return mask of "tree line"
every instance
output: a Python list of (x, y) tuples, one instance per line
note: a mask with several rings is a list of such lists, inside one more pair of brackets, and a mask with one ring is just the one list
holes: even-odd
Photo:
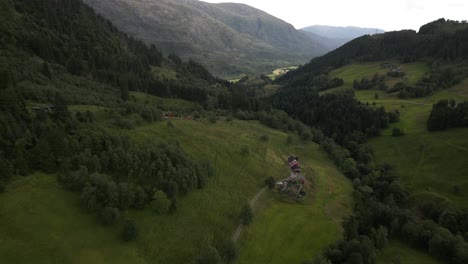
[(464, 127), (468, 126), (468, 101), (457, 102), (452, 99), (450, 100), (442, 100), (438, 102), (432, 106), (432, 110), (427, 121), (427, 128), (429, 131), (444, 130), (451, 127)]
[(461, 264), (468, 262), (468, 245), (467, 241), (468, 221), (468, 211), (437, 205), (431, 203), (418, 205), (423, 214), (414, 211), (411, 206), (408, 192), (400, 182), (400, 176), (389, 163), (376, 164), (372, 150), (365, 142), (365, 138), (357, 135), (349, 137), (347, 141), (340, 145), (330, 138), (325, 136), (318, 130), (314, 130), (313, 140), (318, 142), (345, 175), (353, 182), (354, 214), (343, 221), (344, 237), (325, 248), (321, 255), (305, 263), (327, 264), (346, 263), (375, 263), (378, 250), (382, 250), (387, 245), (390, 236), (400, 238), (411, 246), (424, 250), (433, 256), (449, 263)]

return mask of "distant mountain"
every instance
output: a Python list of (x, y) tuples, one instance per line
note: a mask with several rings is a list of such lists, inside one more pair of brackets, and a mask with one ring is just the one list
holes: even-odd
[(334, 49), (350, 41), (351, 40), (364, 35), (370, 35), (380, 33), (384, 33), (385, 31), (380, 29), (370, 28), (363, 28), (348, 26), (350, 27), (337, 27), (333, 26), (313, 25), (299, 30), (305, 33), (314, 40), (323, 43), (327, 49)]
[(282, 66), (305, 63), (313, 57), (325, 54), (328, 50), (319, 40), (315, 41), (289, 24), (262, 11), (243, 4), (226, 3), (216, 4), (207, 3), (195, 0), (148, 0), (144, 1), (124, 0), (83, 0), (114, 24), (121, 30), (147, 43), (157, 44), (166, 53), (175, 53), (183, 58), (190, 57), (202, 63), (217, 76), (227, 77), (244, 73), (263, 73)]
[(404, 63), (424, 59), (433, 59), (450, 62), (457, 61), (468, 61), (468, 23), (465, 21), (460, 22), (451, 20), (446, 20), (442, 18), (422, 26), (418, 33), (413, 30), (407, 30), (388, 32), (376, 35), (368, 35), (362, 36), (351, 41), (331, 52), (323, 56), (312, 59), (309, 63), (302, 66), (295, 70), (289, 72), (276, 80), (280, 82), (296, 85), (303, 85), (308, 83), (314, 76), (328, 71), (354, 62), (377, 61), (392, 59), (397, 59)]

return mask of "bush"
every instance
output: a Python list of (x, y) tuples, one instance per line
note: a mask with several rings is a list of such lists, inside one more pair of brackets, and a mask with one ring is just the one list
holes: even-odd
[(276, 182), (272, 176), (269, 177), (264, 180), (264, 181), (266, 185), (266, 187), (267, 185), (269, 189), (273, 189), (275, 185)]
[(265, 134), (261, 136), (260, 137), (260, 141), (267, 142), (269, 140), (269, 136)]
[(196, 263), (199, 264), (218, 264), (222, 263), (221, 257), (216, 249), (216, 248), (210, 246), (204, 253), (197, 258)]
[(306, 141), (312, 139), (312, 134), (308, 131), (303, 131), (305, 132), (301, 133), (301, 136), (302, 140)]
[(162, 214), (167, 213), (171, 205), (171, 201), (169, 200), (164, 192), (160, 190), (154, 193), (153, 200), (151, 203), (151, 207), (155, 213)]
[(251, 208), (249, 204), (246, 204), (243, 208), (241, 212), (241, 223), (244, 225), (248, 225), (252, 222), (253, 216), (252, 208)]
[(244, 145), (242, 146), (241, 147), (241, 155), (244, 156), (248, 156), (250, 154), (250, 150), (248, 146)]
[(119, 210), (116, 208), (107, 206), (103, 208), (99, 214), (99, 219), (102, 224), (106, 225), (110, 225), (114, 224), (116, 220), (117, 220), (119, 215)]
[(212, 124), (215, 124), (217, 121), (217, 119), (215, 115), (211, 115), (208, 117), (208, 121)]
[(399, 128), (393, 128), (392, 131), (392, 136), (397, 137), (405, 135), (403, 130), (402, 130)]
[(224, 262), (229, 263), (230, 263), (236, 260), (238, 256), (238, 249), (234, 241), (230, 239), (229, 240), (225, 242), (222, 246), (221, 250), (221, 254)]
[(139, 235), (139, 231), (136, 225), (133, 221), (129, 220), (127, 220), (124, 225), (122, 229), (121, 236), (122, 240), (126, 242), (135, 240), (137, 239)]

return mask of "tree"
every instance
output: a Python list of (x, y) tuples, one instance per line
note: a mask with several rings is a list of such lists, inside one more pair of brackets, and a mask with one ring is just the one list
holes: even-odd
[(235, 242), (233, 240), (229, 239), (222, 245), (221, 250), (221, 254), (222, 258), (226, 263), (230, 263), (236, 260), (238, 256), (238, 249)]
[(401, 129), (396, 127), (392, 129), (392, 136), (397, 137), (399, 137), (405, 135), (404, 131)]
[(266, 185), (266, 187), (267, 185), (269, 189), (273, 189), (276, 183), (275, 179), (271, 176), (267, 178), (264, 181)]
[(49, 79), (53, 78), (52, 77), (51, 71), (50, 70), (49, 65), (48, 63), (44, 61), (43, 64), (42, 70), (42, 74), (48, 78)]
[(4, 183), (10, 179), (13, 174), (13, 168), (11, 164), (8, 160), (4, 159), (0, 154), (0, 183)]
[(375, 245), (377, 249), (382, 249), (387, 246), (388, 242), (388, 231), (386, 227), (382, 226), (380, 226), (377, 230), (375, 234)]
[(252, 222), (253, 216), (253, 212), (251, 206), (248, 204), (246, 204), (243, 208), (240, 215), (241, 217), (241, 223), (244, 225), (248, 225)]
[(196, 263), (199, 264), (220, 264), (222, 261), (220, 256), (216, 248), (210, 246), (204, 253), (197, 258)]
[(105, 206), (100, 212), (99, 215), (99, 219), (103, 225), (111, 225), (115, 223), (119, 216), (119, 211), (117, 208)]
[(121, 237), (125, 242), (132, 241), (137, 239), (139, 235), (139, 231), (138, 228), (134, 222), (130, 220), (127, 220), (124, 225), (121, 232)]
[(171, 205), (171, 201), (169, 200), (164, 192), (160, 190), (157, 190), (153, 196), (153, 199), (151, 203), (151, 207), (155, 213), (162, 214), (167, 213)]

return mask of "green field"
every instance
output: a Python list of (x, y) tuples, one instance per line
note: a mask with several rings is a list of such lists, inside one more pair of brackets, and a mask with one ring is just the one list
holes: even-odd
[[(337, 89), (353, 88), (353, 80), (360, 80), (364, 77), (371, 79), (375, 73), (381, 74), (385, 74), (390, 70), (387, 68), (383, 68), (379, 66), (384, 62), (369, 62), (367, 63), (351, 64), (334, 70), (329, 73), (331, 78), (337, 77), (344, 80), (344, 85)], [(403, 64), (398, 63), (394, 61), (387, 61), (394, 64), (401, 68), (402, 71), (406, 73), (406, 77), (400, 80), (400, 78), (395, 78), (387, 77), (386, 81), (389, 85), (393, 84), (398, 81), (403, 81), (409, 84), (415, 84), (425, 73), (429, 71), (429, 68), (425, 62), (418, 62)]]
[[(317, 181), (317, 188), (311, 189), (310, 200), (298, 204), (276, 199), (273, 193), (266, 193), (255, 212), (254, 224), (241, 238), (241, 261), (245, 263), (254, 248), (245, 245), (256, 242), (258, 235), (266, 230), (259, 229), (264, 221), (275, 219), (275, 228), (291, 227), (300, 228), (300, 232), (287, 237), (293, 243), (304, 244), (302, 248), (283, 246), (284, 235), (276, 230), (269, 231), (269, 239), (276, 241), (274, 245), (259, 245), (254, 249), (263, 253), (254, 260), (258, 263), (269, 263), (269, 257), (280, 250), (286, 255), (302, 261), (318, 253), (320, 249), (340, 236), (340, 218), (349, 212), (351, 187), (347, 180), (339, 173), (318, 146), (310, 142), (305, 144), (297, 138), (291, 146), (286, 144), (287, 134), (267, 128), (254, 121), (239, 121), (227, 122), (221, 119), (214, 125), (203, 119), (194, 121), (172, 119), (173, 127), (168, 127), (165, 122), (147, 124), (132, 130), (121, 130), (110, 127), (103, 127), (115, 133), (125, 133), (143, 144), (147, 142), (167, 142), (179, 145), (196, 159), (209, 159), (215, 164), (216, 174), (202, 190), (196, 190), (179, 199), (177, 213), (168, 215), (157, 215), (149, 210), (124, 212), (126, 218), (134, 219), (140, 230), (140, 239), (131, 243), (122, 243), (117, 235), (122, 222), (112, 228), (98, 225), (94, 215), (87, 214), (79, 207), (79, 195), (64, 190), (55, 182), (55, 176), (40, 174), (33, 175), (23, 183), (8, 189), (7, 193), (0, 195), (0, 262), (11, 263), (188, 263), (207, 247), (230, 239), (240, 221), (239, 216), (242, 207), (263, 185), (263, 181), (268, 175), (278, 179), (287, 177), (288, 169), (283, 160), (291, 153), (301, 156), (310, 176)], [(97, 116), (104, 116), (105, 109), (90, 107)], [(248, 156), (241, 155), (241, 146), (247, 146), (251, 152)], [(85, 110), (86, 106), (74, 106), (72, 110)], [(270, 139), (266, 142), (258, 140), (264, 134)], [(284, 218), (290, 213), (295, 215), (291, 218)], [(328, 190), (322, 190), (321, 186), (327, 186)]]
[[(418, 200), (428, 200), (459, 206), (463, 208), (468, 208), (468, 162), (468, 128), (456, 128), (435, 132), (427, 132), (426, 123), (433, 104), (442, 99), (468, 100), (468, 78), (459, 84), (446, 90), (441, 90), (428, 97), (415, 99), (399, 99), (396, 94), (388, 94), (379, 90), (361, 90), (355, 92), (356, 98), (360, 101), (379, 106), (384, 106), (386, 110), (399, 110), (401, 120), (382, 132), (382, 136), (370, 140), (377, 162), (387, 162), (395, 166), (399, 172), (405, 185), (410, 191), (412, 198)], [(378, 263), (440, 263), (428, 255), (417, 250), (412, 249), (397, 241), (392, 241), (378, 257)], [(334, 90), (351, 89), (353, 80), (365, 77), (370, 78), (377, 72), (384, 73), (380, 67), (380, 62), (349, 65), (330, 72), (333, 77), (344, 78), (345, 86), (324, 92), (333, 92)], [(400, 66), (407, 74), (409, 84), (416, 82), (428, 69), (425, 63), (411, 63)], [(393, 127), (402, 128), (406, 134), (402, 137), (391, 137)], [(454, 190), (455, 186), (460, 189), (456, 193)]]
[(440, 264), (444, 263), (437, 260), (433, 258), (427, 254), (415, 249), (408, 247), (407, 245), (397, 241), (398, 240), (390, 240), (389, 245), (380, 252), (377, 259), (377, 264), (411, 264), (415, 263), (434, 264)]
[[(343, 217), (350, 213), (352, 206), (352, 199), (350, 195), (352, 188), (348, 182), (327, 159), (325, 155), (312, 146), (313, 151), (308, 151), (300, 158), (311, 164), (304, 167), (304, 171), (312, 180), (311, 194), (305, 202), (298, 203), (282, 199), (283, 196), (276, 193), (269, 193), (264, 196), (259, 206), (260, 211), (252, 226), (247, 229), (245, 236), (241, 243), (241, 253), (239, 263), (300, 263), (307, 259), (313, 259), (318, 252), (326, 245), (335, 241), (337, 237), (341, 236), (341, 229), (338, 225)], [(293, 152), (300, 153), (304, 150), (298, 148)]]
[[(373, 98), (375, 91), (359, 91), (355, 94), (359, 100), (382, 105), (388, 110), (397, 109), (401, 114), (400, 121), (382, 132), (382, 136), (371, 140), (378, 162), (388, 162), (396, 166), (401, 175), (404, 182), (411, 190), (414, 198), (426, 199), (432, 197), (440, 201), (446, 201), (462, 207), (468, 207), (468, 179), (464, 176), (468, 175), (468, 166), (466, 166), (468, 158), (468, 128), (454, 128), (444, 131), (430, 132), (426, 131), (426, 122), (429, 116), (433, 104), (442, 99), (468, 100), (466, 93), (468, 89), (467, 80), (461, 84), (449, 89), (436, 92), (433, 96), (426, 98), (403, 100), (380, 93), (378, 101)], [(391, 130), (394, 126), (403, 129), (407, 135), (401, 137), (391, 137)], [(462, 191), (454, 192), (455, 185)]]
[[(426, 122), (429, 116), (433, 104), (442, 99), (468, 100), (468, 78), (461, 83), (449, 89), (438, 91), (429, 97), (413, 99), (400, 99), (394, 94), (388, 94), (379, 90), (361, 90), (355, 92), (358, 100), (379, 106), (384, 106), (386, 110), (397, 110), (401, 113), (400, 121), (394, 124), (382, 132), (382, 136), (370, 140), (378, 162), (388, 162), (396, 166), (402, 177), (404, 183), (411, 191), (413, 198), (422, 199), (434, 199), (438, 201), (451, 203), (463, 207), (468, 207), (468, 179), (464, 176), (468, 175), (468, 128), (457, 128), (436, 132), (428, 132), (426, 128)], [(372, 77), (373, 74), (383, 70), (380, 66), (381, 62), (375, 62), (347, 66), (332, 71), (331, 75), (344, 79), (345, 85), (336, 89), (350, 89), (354, 79), (360, 79), (364, 77)], [(410, 83), (416, 82), (428, 69), (425, 63), (418, 62), (399, 65), (406, 74)], [(403, 129), (406, 135), (402, 137), (391, 137), (393, 127)], [(454, 193), (454, 186), (461, 189)]]

